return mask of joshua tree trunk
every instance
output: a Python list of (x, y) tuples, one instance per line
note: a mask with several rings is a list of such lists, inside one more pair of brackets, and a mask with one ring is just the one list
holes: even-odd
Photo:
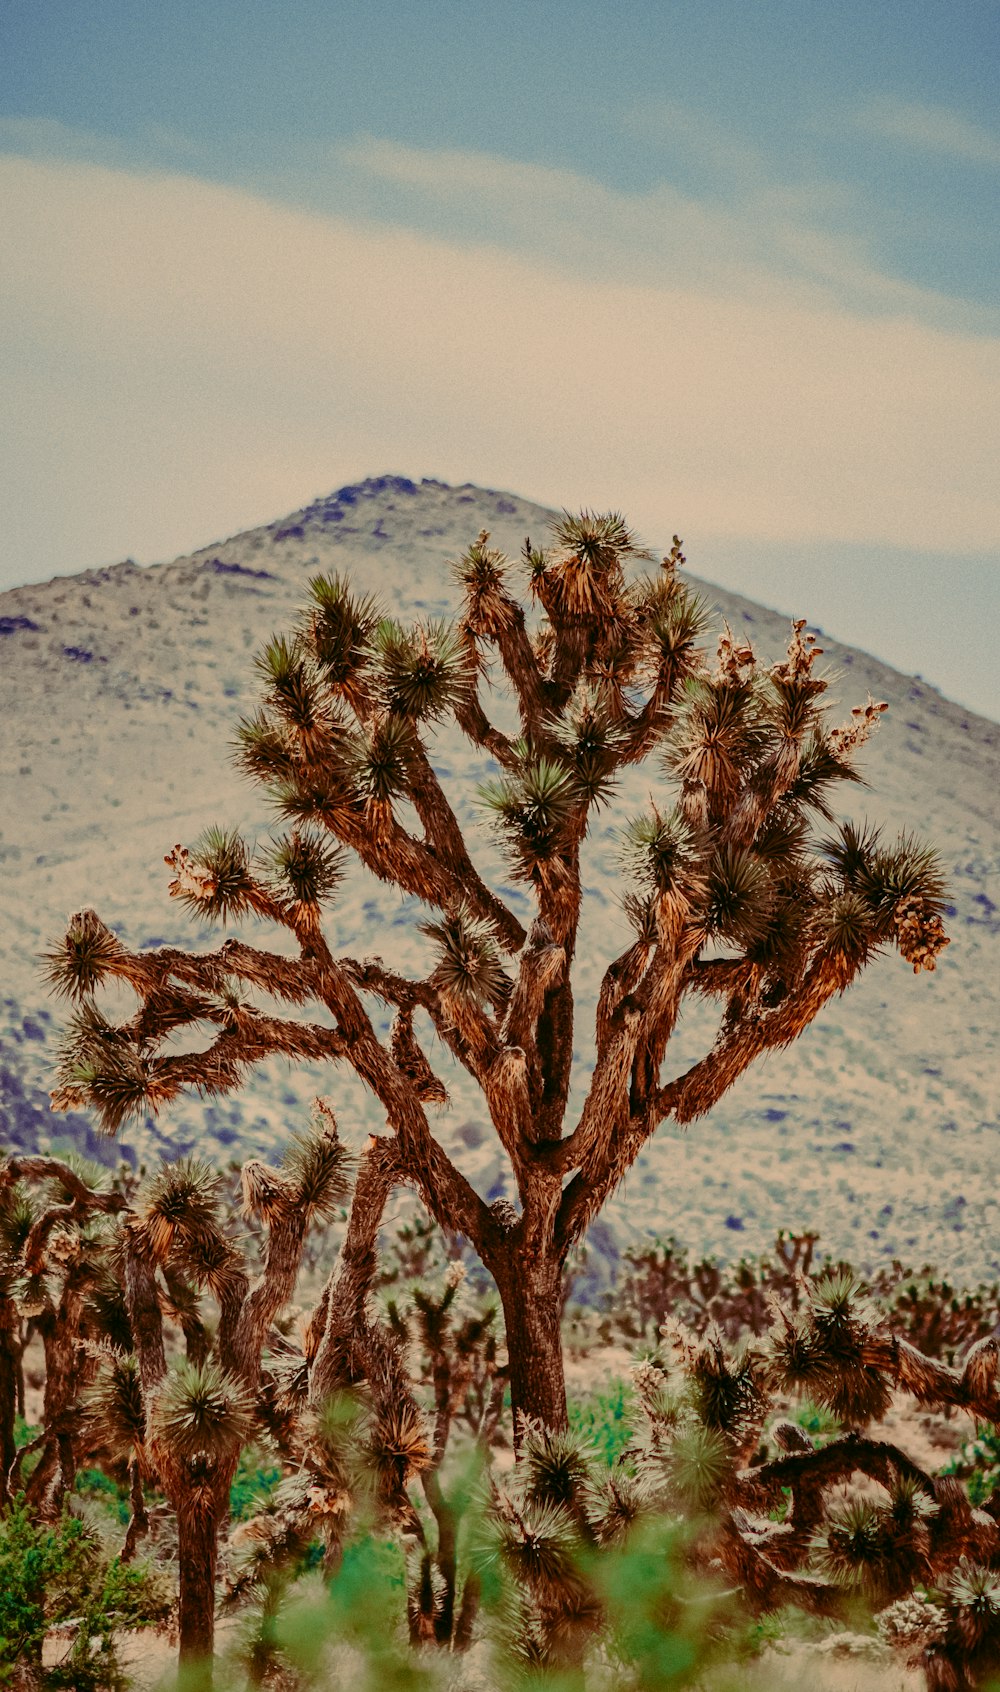
[(14, 1428), (18, 1407), (18, 1371), (20, 1362), (19, 1323), (14, 1301), (5, 1294), (0, 1294), (0, 1471), (0, 1504), (6, 1500), (7, 1488), (7, 1476), (16, 1454)]
[(217, 1510), (213, 1505), (206, 1508), (183, 1508), (178, 1510), (179, 1588), (179, 1659), (182, 1666), (198, 1665), (205, 1677), (210, 1677), (214, 1645), (215, 1595), (218, 1536)]
[(567, 1400), (561, 1335), (562, 1291), (562, 1263), (556, 1258), (528, 1264), (513, 1263), (497, 1279), (504, 1312), (509, 1363), (511, 1397), (516, 1439), (519, 1444), (518, 1413), (537, 1419), (553, 1431), (567, 1427)]

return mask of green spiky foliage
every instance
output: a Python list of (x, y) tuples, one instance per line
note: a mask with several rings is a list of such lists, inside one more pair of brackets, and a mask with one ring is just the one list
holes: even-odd
[(687, 1366), (689, 1394), (697, 1417), (705, 1428), (718, 1433), (730, 1453), (749, 1455), (756, 1445), (766, 1412), (766, 1365), (761, 1349), (744, 1343), (731, 1350), (726, 1347), (718, 1333), (710, 1329), (690, 1356)]
[(950, 1631), (963, 1653), (981, 1671), (984, 1667), (995, 1671), (1000, 1665), (1000, 1579), (996, 1570), (985, 1567), (970, 1558), (963, 1560), (957, 1565), (945, 1590), (946, 1608), (950, 1621)]
[(94, 1423), (96, 1435), (107, 1445), (113, 1455), (127, 1459), (144, 1452), (146, 1441), (146, 1409), (137, 1359), (132, 1355), (113, 1355), (104, 1363), (89, 1397), (88, 1408)]
[(520, 1478), (525, 1502), (534, 1512), (546, 1506), (564, 1509), (576, 1524), (577, 1532), (586, 1543), (594, 1538), (590, 1515), (592, 1503), (592, 1477), (597, 1453), (578, 1435), (571, 1432), (554, 1432), (541, 1426), (528, 1424), (520, 1451), (521, 1469)]
[(378, 625), (375, 642), (384, 704), (391, 716), (399, 716), (413, 722), (432, 721), (445, 715), (463, 698), (468, 686), (468, 664), (466, 648), (457, 631), (442, 622), (419, 625), (409, 631), (393, 620), (387, 619)]
[(575, 1587), (577, 1578), (577, 1561), (580, 1545), (576, 1524), (570, 1512), (558, 1505), (542, 1505), (523, 1515), (515, 1506), (500, 1504), (496, 1536), (498, 1554), (517, 1582), (534, 1591), (550, 1594)]
[[(829, 684), (814, 637), (796, 620), (784, 655), (768, 663), (727, 626), (709, 642), (707, 610), (685, 584), (680, 542), (656, 565), (620, 513), (584, 511), (559, 518), (544, 546), (527, 539), (519, 563), (506, 560), (482, 533), (454, 569), (460, 596), (452, 622), (402, 621), (337, 577), (316, 576), (298, 622), (271, 638), (258, 660), (259, 704), (237, 729), (237, 761), (275, 810), (279, 836), (262, 850), (220, 826), (169, 853), (171, 894), (208, 923), (258, 919), (281, 931), (272, 947), (228, 939), (215, 950), (134, 952), (92, 913), (79, 914), (49, 958), (51, 984), (78, 1007), (53, 1103), (92, 1110), (111, 1133), (191, 1090), (209, 1097), (233, 1091), (267, 1058), (349, 1064), (385, 1119), (359, 1169), (360, 1216), (340, 1288), (345, 1330), (335, 1343), (311, 1334), (310, 1385), (370, 1343), (358, 1287), (376, 1236), (370, 1218), (395, 1186), (411, 1186), (443, 1229), (467, 1239), (496, 1283), (507, 1323), (512, 1407), (558, 1429), (567, 1421), (559, 1326), (563, 1271), (575, 1247), (659, 1126), (704, 1116), (756, 1061), (791, 1044), (877, 954), (894, 946), (915, 969), (933, 969), (945, 943), (943, 878), (935, 855), (905, 832), (895, 844), (858, 825), (836, 825), (839, 794), (859, 779), (858, 758), (885, 707), (871, 698), (841, 724), (829, 720)], [(624, 951), (604, 963), (591, 1035), (578, 1026), (573, 974), (587, 885), (586, 848), (592, 817), (613, 801), (621, 773), (642, 764), (651, 803), (623, 827), (619, 897), (628, 922)], [(322, 919), (350, 858), (401, 893), (430, 943), (425, 971), (406, 977), (380, 958), (335, 958)], [(487, 1204), (440, 1135), (428, 1108), (449, 1098), (430, 1038), (481, 1092), (483, 1120), (496, 1132), (515, 1202)], [(465, 734), (487, 779), (478, 793), (506, 866), (494, 886), (478, 865), (437, 747), (446, 725)], [(718, 1013), (702, 1055), (678, 1073), (669, 1052), (693, 995)], [(819, 1374), (850, 1364), (850, 1335), (817, 1317), (801, 1345), (820, 1349)], [(98, 999), (109, 982), (136, 993), (136, 1013), (112, 1024)], [(281, 1181), (253, 1173), (257, 1217), (283, 1208)], [(860, 1422), (867, 1407), (857, 1387), (842, 1387), (836, 1413)], [(226, 1298), (223, 1250), (208, 1284)], [(504, 697), (491, 716), (490, 689)]]
[(172, 1265), (197, 1286), (209, 1288), (220, 1298), (243, 1273), (242, 1255), (227, 1235), (223, 1226), (221, 1174), (199, 1159), (183, 1159), (179, 1163), (163, 1165), (148, 1181), (138, 1196), (137, 1243), (158, 1266)]
[(428, 1465), (431, 1455), (426, 1424), (417, 1406), (404, 1400), (395, 1403), (387, 1402), (379, 1406), (378, 1413), (373, 1417), (364, 1447), (368, 1461), (376, 1478), (380, 1497), (388, 1504), (404, 1495), (408, 1486)]
[(250, 1439), (254, 1430), (253, 1405), (249, 1394), (212, 1360), (198, 1367), (184, 1360), (176, 1366), (158, 1400), (155, 1421), (155, 1434), (182, 1461), (206, 1459), (211, 1463), (231, 1455)]
[(686, 905), (694, 899), (704, 897), (707, 887), (703, 868), (700, 833), (677, 809), (665, 815), (654, 809), (648, 813), (631, 819), (624, 830), (622, 865), (643, 891), (653, 896), (648, 904), (642, 906), (642, 913), (653, 912), (653, 925), (649, 938), (655, 938), (655, 914), (657, 901), (662, 898)]
[(46, 978), (52, 990), (78, 1001), (90, 999), (96, 989), (112, 974), (124, 950), (113, 933), (102, 924), (93, 912), (85, 910), (72, 919), (61, 942), (45, 954)]
[(194, 913), (208, 921), (243, 916), (252, 906), (252, 880), (250, 870), (250, 852), (238, 832), (212, 826), (207, 829), (192, 849), (190, 863), (193, 881), (196, 877), (201, 884), (182, 887), (178, 896)]
[(278, 837), (272, 843), (265, 860), (278, 894), (298, 906), (318, 907), (330, 899), (341, 882), (344, 872), (344, 855), (342, 850), (312, 829), (300, 828)]
[(381, 613), (373, 597), (353, 595), (347, 582), (334, 575), (314, 577), (309, 583), (310, 600), (307, 606), (305, 638), (309, 650), (335, 697), (349, 705), (363, 697), (364, 677), (371, 664), (373, 638), (381, 620)]
[(422, 924), (422, 932), (435, 944), (438, 958), (431, 977), (450, 1000), (479, 1006), (504, 1003), (510, 995), (511, 983), (504, 969), (495, 939), (488, 926), (475, 918), (468, 906), (459, 904), (439, 922)]
[(350, 1157), (327, 1113), (317, 1110), (309, 1133), (294, 1133), (282, 1157), (282, 1171), (292, 1180), (295, 1191), (295, 1202), (302, 1207), (310, 1220), (329, 1221), (335, 1217), (350, 1194)]
[(668, 1495), (683, 1512), (694, 1515), (708, 1511), (719, 1502), (732, 1466), (730, 1450), (720, 1431), (699, 1422), (683, 1421), (676, 1429), (666, 1452), (664, 1466)]
[(501, 836), (507, 848), (511, 870), (519, 880), (532, 881), (559, 851), (567, 848), (572, 838), (572, 821), (581, 804), (581, 790), (572, 770), (562, 760), (549, 756), (533, 754), (526, 743), (518, 743), (519, 766), (516, 774), (485, 784), (481, 791), (483, 803), (496, 817)]

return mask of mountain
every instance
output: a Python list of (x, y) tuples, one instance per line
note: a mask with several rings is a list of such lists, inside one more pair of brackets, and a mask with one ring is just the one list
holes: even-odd
[[(3, 971), (0, 1023), (0, 1138), (10, 1146), (77, 1145), (111, 1162), (119, 1155), (82, 1116), (53, 1116), (46, 1103), (63, 1008), (46, 997), (37, 958), (74, 909), (91, 904), (135, 946), (194, 943), (191, 919), (167, 897), (163, 854), (217, 820), (263, 836), (271, 823), (261, 798), (228, 764), (228, 744), (254, 693), (253, 653), (291, 620), (315, 571), (344, 572), (401, 612), (446, 617), (456, 603), (447, 565), (485, 528), (514, 557), (528, 534), (540, 542), (553, 513), (506, 493), (384, 476), (343, 489), (278, 522), (149, 569), (128, 562), (0, 595), (0, 690), (4, 727), (0, 769), (0, 955)], [(787, 1052), (773, 1055), (744, 1079), (705, 1122), (660, 1132), (590, 1237), (597, 1257), (613, 1257), (625, 1238), (652, 1231), (731, 1257), (768, 1246), (778, 1226), (819, 1229), (825, 1247), (870, 1262), (888, 1255), (935, 1263), (963, 1279), (999, 1274), (996, 992), (1000, 955), (1000, 728), (948, 702), (932, 687), (823, 636), (843, 716), (870, 691), (891, 705), (863, 766), (871, 785), (844, 800), (893, 831), (908, 825), (939, 846), (948, 869), (952, 942), (934, 975), (915, 977), (896, 955), (879, 962)], [(239, 1153), (269, 1154), (306, 1116), (311, 1095), (323, 1090), (335, 1101), (347, 1135), (359, 1141), (378, 1123), (370, 1102), (347, 1075), (262, 1070), (238, 1098), (182, 1102), (119, 1148), (132, 1160), (192, 1149), (225, 1160)], [(595, 988), (606, 961), (622, 947), (615, 826), (645, 803), (657, 772), (630, 772), (617, 803), (597, 820), (586, 854), (587, 915), (579, 949), (578, 1063), (585, 1081)], [(421, 972), (424, 946), (409, 903), (359, 870), (348, 882), (327, 927), (336, 949), (390, 956), (395, 967)], [(439, 1130), (481, 1192), (492, 1199), (504, 1191), (502, 1157), (473, 1094), (458, 1088)], [(454, 730), (438, 735), (434, 760), (491, 873), (500, 871), (474, 799), (489, 765)], [(755, 602), (693, 580), (719, 612), (769, 659), (784, 652), (789, 622)], [(704, 1012), (679, 1029), (682, 1057), (705, 1047)]]

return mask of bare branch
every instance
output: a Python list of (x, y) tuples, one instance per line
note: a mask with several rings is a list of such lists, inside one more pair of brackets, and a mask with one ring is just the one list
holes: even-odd
[[(710, 1052), (676, 1080), (650, 1094), (637, 1112), (619, 1120), (608, 1140), (599, 1168), (592, 1160), (585, 1171), (581, 1168), (564, 1190), (557, 1232), (566, 1249), (578, 1238), (631, 1166), (645, 1142), (668, 1115), (681, 1124), (708, 1112), (761, 1053), (791, 1043), (835, 992), (842, 991), (855, 971), (842, 958), (822, 953), (807, 970), (800, 984), (775, 1010), (752, 1013), (722, 1034)], [(553, 1154), (559, 1159), (579, 1156), (570, 1139)]]
[(422, 745), (416, 740), (408, 755), (411, 779), (410, 795), (425, 830), (426, 843), (436, 858), (452, 875), (454, 887), (453, 899), (462, 897), (478, 917), (490, 922), (507, 951), (518, 951), (524, 943), (524, 930), (507, 906), (485, 885), (474, 866), (458, 822)]

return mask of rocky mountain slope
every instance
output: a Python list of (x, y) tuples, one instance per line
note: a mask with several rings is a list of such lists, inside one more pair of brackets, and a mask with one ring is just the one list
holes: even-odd
[[(254, 691), (252, 656), (264, 639), (290, 622), (316, 570), (345, 572), (403, 613), (448, 616), (454, 600), (446, 562), (486, 528), (514, 556), (527, 533), (540, 542), (552, 513), (507, 494), (385, 477), (337, 492), (282, 521), (150, 569), (127, 563), (0, 595), (0, 959), (0, 1137), (8, 1146), (72, 1142), (113, 1158), (85, 1118), (52, 1116), (46, 1101), (62, 1007), (46, 998), (37, 957), (74, 909), (91, 904), (133, 944), (193, 943), (191, 919), (167, 898), (163, 853), (218, 820), (263, 836), (270, 820), (256, 793), (229, 767), (228, 742)], [(1000, 728), (949, 703), (930, 686), (824, 637), (844, 714), (869, 691), (892, 705), (864, 766), (872, 788), (849, 801), (891, 830), (912, 825), (942, 850), (951, 885), (950, 945), (935, 975), (915, 977), (895, 955), (873, 966), (860, 986), (831, 1006), (795, 1047), (752, 1071), (706, 1122), (660, 1134), (591, 1236), (596, 1258), (612, 1258), (624, 1238), (652, 1231), (731, 1256), (767, 1246), (777, 1226), (819, 1228), (826, 1247), (872, 1261), (893, 1253), (971, 1278), (1000, 1273), (1000, 1136), (997, 1132), (997, 982), (1000, 977)], [(375, 1124), (371, 1105), (344, 1076), (273, 1069), (261, 1072), (238, 1099), (184, 1103), (127, 1139), (122, 1149), (132, 1160), (195, 1148), (217, 1157), (268, 1151), (305, 1118), (312, 1093), (329, 1092), (348, 1134), (361, 1139)], [(579, 1074), (585, 1083), (593, 999), (604, 962), (620, 949), (616, 826), (645, 802), (657, 772), (634, 771), (617, 804), (599, 818), (588, 848), (586, 926), (580, 944)], [(411, 907), (360, 871), (347, 885), (328, 926), (338, 948), (389, 956), (397, 968), (420, 970), (423, 945)], [(440, 1129), (480, 1191), (493, 1198), (503, 1191), (502, 1158), (473, 1095), (458, 1091)], [(488, 766), (456, 733), (439, 735), (435, 760), (485, 863), (499, 873), (474, 797)], [(768, 658), (784, 651), (788, 622), (751, 601), (695, 581), (720, 612)], [(706, 1034), (695, 1020), (678, 1037), (692, 1053)]]

